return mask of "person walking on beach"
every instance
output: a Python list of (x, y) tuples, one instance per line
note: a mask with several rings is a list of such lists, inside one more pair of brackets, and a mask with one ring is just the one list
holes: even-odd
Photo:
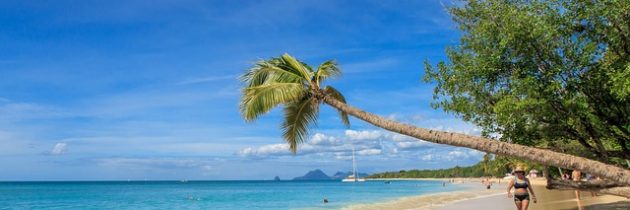
[[(577, 170), (573, 170), (572, 175), (572, 180), (576, 182), (580, 182), (581, 180), (581, 171)], [(579, 190), (575, 190), (576, 199), (579, 200), (580, 200), (580, 192)]]
[(487, 188), (485, 189), (490, 189), (492, 185), (492, 183), (489, 178), (484, 178), (486, 179), (482, 179), (481, 183)]
[[(514, 171), (515, 177), (508, 184), (507, 192), (508, 194), (508, 198), (514, 197), (514, 200), (517, 210), (527, 210), (529, 205), (530, 195), (531, 192), (531, 198), (535, 204), (537, 202), (536, 197), (528, 178), (525, 177), (525, 170), (521, 167), (517, 167)], [(512, 187), (514, 187), (514, 195), (511, 191)]]

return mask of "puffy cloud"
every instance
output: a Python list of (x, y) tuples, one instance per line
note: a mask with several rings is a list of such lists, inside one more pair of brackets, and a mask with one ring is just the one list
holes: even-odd
[[(426, 159), (427, 160), (445, 161), (466, 160), (472, 159), (473, 160), (479, 160), (483, 157), (484, 153), (479, 151), (470, 149), (457, 148), (455, 149), (443, 150), (439, 151), (435, 151), (430, 154), (430, 158)], [(425, 156), (422, 156), (421, 159), (425, 160)]]
[(432, 146), (434, 144), (425, 141), (417, 140), (415, 141), (409, 141), (397, 142), (396, 145), (399, 148), (403, 150), (415, 149), (422, 148), (427, 148)]
[(433, 160), (433, 155), (431, 154), (427, 154), (422, 156), (421, 157), (420, 159), (422, 160), (429, 161)]
[(68, 143), (58, 143), (54, 145), (50, 152), (51, 155), (61, 155), (65, 153), (66, 152), (67, 144)]
[(286, 155), (290, 155), (291, 153), (289, 149), (289, 145), (287, 144), (271, 144), (269, 145), (264, 145), (260, 147), (255, 148), (253, 147), (249, 147), (242, 149), (236, 153), (240, 156), (247, 157), (260, 157), (269, 156)]
[[(306, 142), (299, 146), (297, 156), (314, 155), (321, 155), (334, 157), (338, 159), (346, 159), (351, 157), (351, 152), (354, 147), (356, 155), (363, 156), (386, 155), (390, 156), (399, 153), (399, 150), (407, 150), (420, 149), (424, 147), (430, 147), (434, 144), (428, 142), (422, 141), (406, 136), (385, 131), (373, 130), (345, 130), (343, 135), (335, 136), (328, 135), (321, 133), (316, 133)], [(289, 150), (288, 144), (270, 144), (257, 147), (246, 147), (236, 152), (236, 155), (243, 157), (258, 158), (285, 156), (293, 155)]]
[(448, 152), (448, 157), (451, 159), (473, 158), (477, 158), (477, 159), (483, 156), (484, 153), (476, 150), (466, 149), (467, 150), (459, 149), (457, 150)]
[(412, 137), (396, 133), (391, 133), (390, 138), (391, 140), (400, 142), (403, 141), (423, 141)]
[(368, 155), (378, 155), (382, 153), (382, 150), (380, 149), (364, 149), (366, 150), (361, 150), (356, 152), (357, 155), (367, 156)]
[(348, 139), (353, 140), (375, 140), (380, 138), (384, 135), (381, 131), (373, 130), (365, 130), (361, 131), (349, 130), (345, 130), (345, 135)]
[[(235, 152), (239, 156), (249, 158), (276, 158), (286, 156), (308, 156), (329, 157), (330, 159), (345, 160), (352, 158), (352, 150), (355, 149), (356, 156), (381, 156), (385, 158), (420, 159), (426, 161), (432, 161), (451, 162), (456, 160), (467, 159), (478, 159), (484, 154), (477, 151), (432, 143), (404, 135), (387, 131), (377, 130), (345, 130), (341, 135), (329, 135), (322, 133), (316, 133), (310, 137), (308, 141), (299, 146), (297, 155), (291, 153), (287, 144), (274, 144), (264, 145), (257, 147), (248, 147)], [(446, 130), (453, 131), (448, 128), (438, 127), (439, 130)]]
[(339, 144), (339, 141), (334, 137), (319, 133), (317, 133), (313, 135), (309, 142), (309, 144), (314, 145), (335, 145)]

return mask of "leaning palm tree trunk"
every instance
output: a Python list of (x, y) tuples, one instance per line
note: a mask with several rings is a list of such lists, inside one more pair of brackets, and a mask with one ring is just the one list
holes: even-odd
[(588, 191), (605, 194), (618, 195), (626, 197), (630, 197), (630, 187), (624, 186), (619, 184), (615, 182), (606, 181), (602, 180), (595, 180), (584, 182), (577, 182), (569, 180), (554, 180), (547, 178), (547, 189), (566, 190), (577, 190)]
[(346, 104), (327, 95), (322, 98), (325, 103), (341, 111), (384, 129), (394, 132), (435, 143), (469, 148), (500, 155), (511, 156), (521, 158), (546, 165), (580, 170), (615, 182), (625, 186), (630, 186), (630, 171), (622, 168), (589, 159), (547, 150), (534, 148), (521, 145), (503, 142), (486, 138), (462, 134), (426, 129), (386, 119), (380, 116), (373, 114), (364, 111)]

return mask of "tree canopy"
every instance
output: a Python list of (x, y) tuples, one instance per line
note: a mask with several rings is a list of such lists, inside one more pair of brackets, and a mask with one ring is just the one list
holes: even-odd
[(620, 0), (589, 1), (585, 0), (478, 0), (470, 0), (461, 5), (448, 9), (462, 34), (458, 44), (447, 49), (448, 61), (441, 61), (435, 65), (425, 62), (425, 81), (437, 83), (434, 92), (434, 107), (441, 108), (481, 127), (485, 136), (493, 136), (503, 141), (551, 149), (595, 159), (610, 163), (621, 163), (622, 159), (630, 159), (630, 65), (630, 1)]
[[(282, 56), (260, 61), (247, 70), (240, 78), (245, 85), (242, 90), (240, 109), (246, 121), (253, 121), (275, 107), (284, 106), (284, 120), (282, 126), (284, 140), (288, 143), (291, 151), (295, 153), (298, 147), (308, 135), (309, 127), (316, 123), (319, 112), (319, 107), (325, 95), (345, 103), (345, 99), (342, 94), (332, 87), (327, 86), (320, 90), (320, 84), (329, 78), (340, 76), (341, 72), (333, 60), (326, 61), (314, 69), (310, 66), (285, 53)], [(340, 111), (340, 118), (345, 125), (350, 126), (347, 113)]]
[(471, 166), (456, 166), (451, 168), (441, 169), (428, 169), (420, 170), (416, 169), (410, 170), (404, 170), (389, 172), (376, 173), (367, 177), (370, 178), (444, 178), (467, 177), (504, 177), (506, 173), (511, 173), (514, 168), (518, 166), (524, 167), (528, 171), (534, 169), (542, 172), (544, 168), (543, 166), (519, 159), (502, 156), (493, 156), (489, 154), (486, 154), (481, 161)]

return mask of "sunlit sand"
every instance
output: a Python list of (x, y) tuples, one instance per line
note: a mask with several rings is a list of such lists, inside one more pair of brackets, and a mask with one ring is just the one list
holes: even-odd
[[(485, 189), (478, 179), (456, 179), (456, 184), (461, 184), (469, 186), (468, 190), (453, 192), (419, 196), (407, 197), (385, 202), (373, 204), (365, 204), (349, 206), (345, 209), (390, 209), (394, 210), (399, 209), (438, 210), (452, 210), (471, 209), (498, 210), (515, 209), (513, 199), (507, 198), (506, 191), (506, 181), (502, 180), (500, 184), (495, 179), (495, 183), (490, 190)], [(589, 192), (582, 192), (580, 200), (575, 199), (574, 191), (546, 190), (544, 179), (533, 179), (532, 183), (539, 202), (530, 204), (530, 210), (567, 210), (598, 209), (626, 209), (630, 208), (630, 200), (622, 197), (607, 195), (600, 195), (593, 198)]]

